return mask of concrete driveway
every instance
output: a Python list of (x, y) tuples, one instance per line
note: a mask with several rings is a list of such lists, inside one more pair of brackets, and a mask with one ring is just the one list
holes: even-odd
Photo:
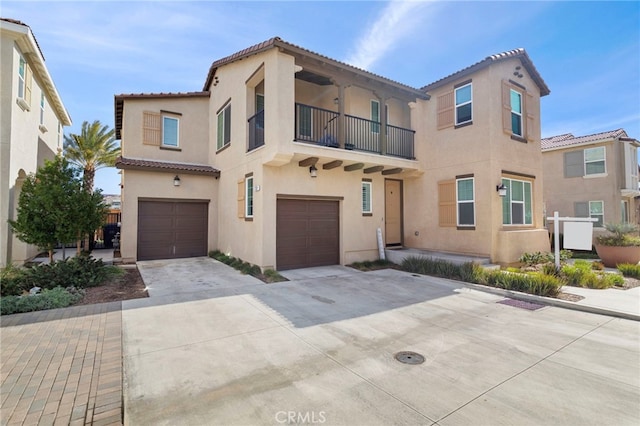
[[(125, 423), (131, 425), (170, 424), (192, 425), (315, 424), (537, 425), (544, 424), (640, 424), (640, 326), (638, 322), (550, 307), (530, 310), (501, 303), (505, 298), (468, 288), (457, 282), (389, 270), (363, 273), (341, 266), (285, 272), (288, 282), (269, 285), (239, 273), (211, 258), (142, 262), (138, 265), (152, 297), (123, 302), (124, 391)], [(426, 362), (414, 365), (400, 363), (393, 356), (402, 350), (422, 353)]]

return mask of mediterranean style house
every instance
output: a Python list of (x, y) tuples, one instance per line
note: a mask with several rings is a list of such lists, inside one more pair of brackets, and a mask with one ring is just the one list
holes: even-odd
[(115, 95), (115, 129), (123, 150), (116, 166), (122, 170), (122, 228), (121, 253), (124, 261), (199, 256), (214, 248), (262, 267), (279, 270), (377, 259), (379, 228), (386, 248), (407, 247), (482, 256), (497, 262), (515, 262), (523, 252), (550, 249), (543, 218), (542, 155), (540, 148), (540, 98), (550, 91), (523, 48), (494, 55), (419, 90), (335, 60), (274, 37), (212, 63), (201, 92)]
[(12, 233), (7, 221), (15, 218), (20, 189), (26, 176), (44, 164), (44, 159), (53, 159), (57, 152), (62, 149), (63, 126), (71, 126), (71, 120), (45, 64), (44, 57), (29, 26), (19, 21), (0, 17), (0, 267), (13, 263), (20, 264), (37, 254), (38, 248), (21, 242)]
[(571, 134), (565, 134), (542, 139), (541, 143), (543, 158), (544, 196), (547, 213), (551, 216), (555, 210), (562, 216), (591, 217), (597, 219), (594, 225), (594, 231), (602, 232), (603, 224), (621, 222), (638, 223), (639, 216), (636, 207), (636, 197), (640, 196), (638, 181), (638, 161), (637, 152), (640, 142), (630, 136), (622, 129), (577, 137)]

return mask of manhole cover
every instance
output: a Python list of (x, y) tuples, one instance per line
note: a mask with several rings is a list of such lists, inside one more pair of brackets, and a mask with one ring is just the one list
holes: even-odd
[(424, 356), (418, 353), (409, 351), (403, 351), (395, 354), (395, 359), (400, 362), (407, 364), (413, 364), (411, 365), (419, 364), (423, 363), (425, 360)]

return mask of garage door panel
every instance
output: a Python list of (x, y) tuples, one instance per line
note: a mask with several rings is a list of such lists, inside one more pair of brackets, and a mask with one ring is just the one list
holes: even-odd
[(145, 260), (202, 256), (206, 255), (208, 238), (208, 204), (204, 202), (155, 201), (138, 201), (138, 260)]
[(317, 266), (339, 264), (339, 205), (338, 201), (312, 200), (283, 200), (277, 200), (276, 258), (276, 267), (280, 270)]

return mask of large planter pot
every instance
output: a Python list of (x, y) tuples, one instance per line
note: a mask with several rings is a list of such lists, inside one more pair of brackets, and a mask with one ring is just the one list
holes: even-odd
[(598, 255), (602, 261), (603, 264), (607, 267), (615, 268), (619, 264), (625, 263), (636, 264), (640, 261), (640, 246), (608, 246), (597, 244), (595, 246)]

